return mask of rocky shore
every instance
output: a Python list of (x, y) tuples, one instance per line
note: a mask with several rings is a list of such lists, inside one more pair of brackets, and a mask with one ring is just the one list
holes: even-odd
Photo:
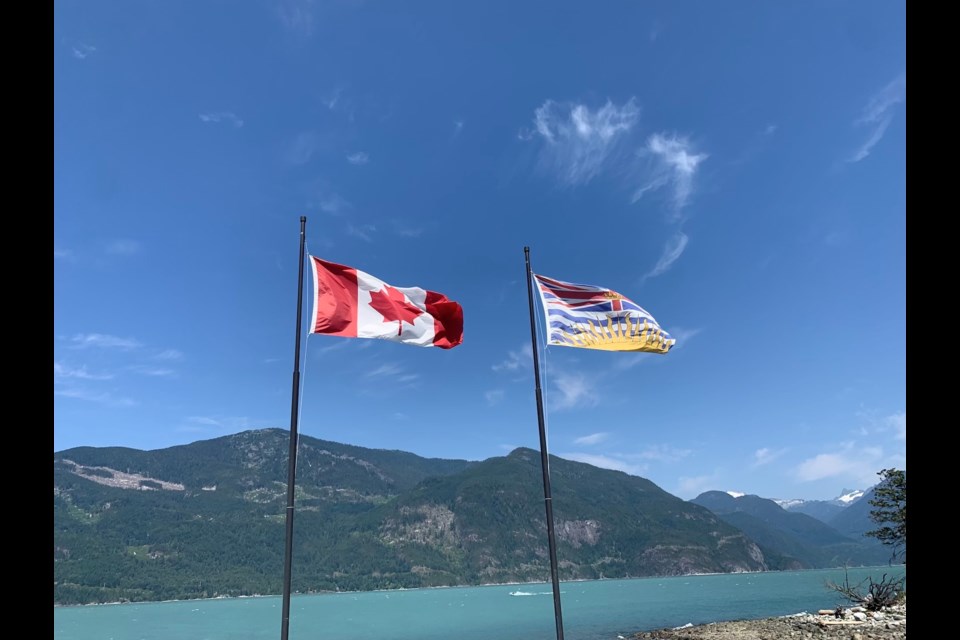
[(906, 640), (906, 603), (877, 612), (869, 612), (860, 607), (844, 608), (839, 612), (829, 611), (755, 620), (720, 622), (703, 625), (641, 632), (628, 637), (634, 640), (780, 640), (784, 639), (811, 640)]

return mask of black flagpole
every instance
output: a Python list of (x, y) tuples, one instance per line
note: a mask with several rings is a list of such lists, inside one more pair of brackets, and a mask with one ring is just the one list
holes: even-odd
[(557, 640), (564, 640), (563, 630), (557, 557), (554, 528), (554, 523), (549, 473), (549, 463), (546, 440), (536, 334), (534, 302), (532, 284), (532, 273), (530, 265), (529, 247), (524, 247), (527, 277), (527, 283), (530, 313), (530, 319), (537, 408), (543, 481), (552, 583), (556, 625)]
[(297, 442), (298, 407), (300, 379), (300, 351), (305, 240), (305, 232), (306, 216), (300, 216), (300, 243), (296, 330), (296, 344), (294, 364), (288, 466), (288, 476), (285, 541), (285, 556), (282, 611), (281, 640), (287, 640), (289, 631), (289, 620), (291, 589), (293, 529)]

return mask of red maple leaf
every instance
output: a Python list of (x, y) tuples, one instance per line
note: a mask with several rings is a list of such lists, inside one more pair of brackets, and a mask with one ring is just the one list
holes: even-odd
[(412, 323), (420, 315), (424, 313), (421, 309), (410, 303), (401, 292), (385, 284), (381, 290), (371, 292), (371, 299), (370, 306), (383, 316), (385, 322), (399, 321), (398, 336), (402, 335), (402, 322)]

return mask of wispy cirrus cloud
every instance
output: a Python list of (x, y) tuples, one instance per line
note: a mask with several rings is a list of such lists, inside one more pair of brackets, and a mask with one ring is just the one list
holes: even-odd
[(587, 445), (594, 445), (599, 444), (607, 440), (610, 436), (610, 434), (606, 432), (598, 432), (590, 435), (579, 437), (574, 440), (574, 444)]
[(675, 494), (679, 497), (686, 499), (691, 499), (705, 491), (713, 489), (719, 485), (721, 479), (719, 473), (696, 476), (682, 476), (678, 478), (677, 487)]
[(158, 360), (173, 361), (177, 361), (183, 359), (183, 353), (178, 350), (174, 349), (165, 349), (155, 354), (153, 358)]
[[(559, 454), (562, 458), (583, 462), (607, 469), (619, 470), (632, 475), (640, 475), (649, 471), (652, 463), (665, 464), (673, 464), (686, 458), (693, 452), (688, 449), (684, 449), (665, 444), (648, 446), (639, 453), (609, 452), (567, 452)], [(608, 439), (609, 434), (601, 432), (576, 439), (574, 443), (590, 446), (600, 445)]]
[(66, 389), (55, 390), (54, 394), (59, 396), (87, 401), (112, 407), (126, 407), (135, 406), (136, 402), (129, 398), (116, 396), (108, 392), (92, 391), (80, 388), (64, 388)]
[(484, 393), (484, 397), (487, 404), (491, 406), (498, 404), (504, 399), (505, 393), (502, 389), (492, 389), (494, 390), (489, 390)]
[(896, 438), (900, 440), (906, 440), (906, 412), (902, 412), (887, 417), (885, 421), (888, 427), (892, 428), (895, 432)]
[(423, 234), (423, 229), (415, 227), (409, 226), (400, 221), (393, 221), (392, 224), (396, 234), (402, 237), (413, 238), (419, 237)]
[(677, 341), (672, 349), (677, 349), (682, 348), (695, 336), (702, 332), (703, 328), (687, 328), (674, 326), (668, 331)]
[[(664, 354), (650, 353), (642, 353), (623, 353), (613, 362), (613, 368), (618, 371), (625, 371), (633, 368), (643, 363), (653, 363), (662, 361)], [(671, 336), (676, 342), (671, 351), (685, 347), (691, 338), (701, 332), (701, 329), (687, 329), (680, 327), (663, 327)]]
[(278, 17), (285, 28), (297, 35), (304, 37), (312, 36), (314, 24), (314, 0), (279, 0), (277, 8)]
[[(242, 416), (226, 416), (215, 415), (211, 416), (189, 416), (183, 419), (183, 423), (177, 427), (177, 431), (193, 433), (204, 432), (209, 432), (212, 430), (236, 432), (257, 428), (255, 421), (248, 417)], [(264, 427), (273, 425), (263, 425)]]
[(73, 254), (71, 250), (64, 249), (55, 245), (54, 250), (54, 259), (69, 259), (73, 258)]
[(368, 242), (373, 242), (373, 235), (376, 231), (376, 227), (372, 224), (350, 225), (347, 226), (346, 232), (347, 234), (364, 240)]
[(893, 433), (894, 440), (906, 440), (906, 411), (883, 415), (874, 410), (860, 409), (856, 414), (859, 424), (854, 431), (861, 436), (872, 436), (876, 437)]
[(532, 366), (532, 360), (533, 354), (531, 345), (523, 345), (518, 350), (509, 350), (506, 359), (492, 366), (493, 371), (516, 371), (522, 367), (524, 368)]
[(340, 102), (343, 91), (341, 88), (337, 87), (327, 96), (320, 101), (330, 110), (333, 111), (337, 106)]
[(839, 444), (833, 451), (816, 455), (803, 461), (793, 469), (793, 474), (800, 482), (810, 482), (830, 478), (845, 478), (865, 487), (876, 483), (876, 470), (883, 466), (884, 456), (882, 448), (877, 446), (859, 446), (853, 442)]
[(132, 338), (123, 338), (106, 334), (92, 333), (88, 334), (77, 334), (70, 338), (71, 348), (81, 349), (88, 348), (114, 348), (126, 350), (136, 349), (142, 346), (140, 342)]
[(754, 468), (767, 465), (775, 461), (787, 452), (787, 448), (778, 449), (774, 450), (769, 448), (760, 448), (754, 452), (754, 457), (750, 467)]
[(665, 463), (671, 463), (676, 462), (688, 457), (692, 454), (692, 450), (680, 448), (671, 445), (663, 444), (657, 445), (650, 445), (638, 454), (634, 454), (629, 457), (635, 457), (640, 459), (649, 460)]
[(298, 166), (307, 163), (311, 158), (319, 146), (320, 136), (314, 131), (302, 131), (296, 135), (292, 141), (290, 142), (284, 155), (285, 160), (290, 164)]
[(398, 364), (394, 362), (389, 363), (384, 363), (364, 374), (366, 378), (387, 377), (394, 377), (399, 375), (403, 372), (403, 368)]
[(142, 250), (142, 245), (138, 241), (130, 239), (116, 239), (107, 244), (105, 248), (106, 253), (113, 255), (121, 255), (128, 256), (137, 254)]
[(639, 157), (648, 161), (648, 165), (642, 185), (634, 192), (632, 201), (637, 203), (646, 193), (664, 188), (669, 189), (672, 211), (674, 218), (680, 218), (681, 210), (687, 205), (693, 191), (693, 181), (699, 166), (709, 156), (704, 153), (696, 153), (690, 140), (686, 137), (673, 134), (657, 133), (649, 137), (644, 148), (637, 153)]
[(594, 380), (584, 375), (561, 372), (553, 374), (553, 388), (559, 396), (551, 405), (558, 410), (564, 410), (582, 407), (595, 406), (599, 401), (599, 395), (596, 390)]
[(202, 122), (215, 124), (220, 123), (224, 123), (229, 124), (236, 128), (242, 128), (245, 122), (242, 119), (232, 112), (226, 111), (220, 112), (211, 112), (199, 114), (199, 118)]
[(112, 374), (97, 374), (89, 372), (85, 366), (76, 367), (60, 362), (54, 362), (54, 378), (55, 382), (67, 379), (98, 380), (108, 380), (114, 377)]
[(367, 153), (361, 151), (357, 151), (346, 156), (347, 162), (353, 165), (366, 165), (369, 161), (369, 157)]
[(419, 374), (408, 372), (396, 363), (391, 362), (389, 363), (384, 363), (373, 369), (363, 375), (368, 378), (389, 378), (398, 383), (412, 383), (419, 379)]
[(683, 253), (689, 241), (689, 237), (681, 231), (677, 231), (667, 242), (660, 257), (654, 267), (644, 277), (644, 279), (658, 276), (668, 271)]
[(619, 458), (606, 455), (576, 452), (556, 454), (561, 458), (584, 463), (601, 468), (619, 471), (632, 475), (639, 475), (646, 471), (646, 466), (630, 462)]
[(648, 33), (648, 37), (651, 44), (655, 43), (659, 37), (662, 32), (664, 27), (662, 22), (655, 20)]
[(335, 216), (342, 215), (353, 208), (353, 204), (335, 192), (328, 192), (324, 190), (320, 195), (318, 200), (317, 205), (321, 211)]
[(896, 114), (899, 104), (905, 102), (906, 84), (906, 74), (902, 73), (877, 93), (871, 97), (859, 116), (854, 122), (855, 127), (864, 127), (869, 130), (868, 137), (851, 156), (847, 158), (847, 162), (854, 163), (861, 161), (869, 155), (876, 144), (881, 140)]
[(97, 48), (94, 46), (83, 43), (78, 43), (71, 47), (71, 53), (74, 58), (82, 60), (86, 59), (91, 55), (96, 52)]
[[(325, 346), (319, 349), (320, 354), (324, 354), (348, 348), (354, 341), (343, 339), (339, 339), (337, 340), (332, 340)], [(366, 341), (360, 341), (363, 345)]]
[(600, 173), (617, 145), (629, 132), (639, 119), (640, 109), (632, 98), (623, 104), (618, 105), (609, 100), (601, 107), (593, 109), (584, 104), (567, 102), (562, 104), (549, 99), (535, 110), (533, 131), (521, 131), (519, 138), (526, 140), (539, 136), (543, 145), (540, 154), (541, 166), (553, 173), (565, 187), (586, 184)]
[(128, 369), (136, 373), (143, 375), (157, 377), (168, 377), (176, 375), (176, 371), (166, 368), (143, 365), (131, 365)]

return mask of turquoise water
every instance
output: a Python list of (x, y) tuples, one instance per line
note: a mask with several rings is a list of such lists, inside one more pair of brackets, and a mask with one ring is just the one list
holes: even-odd
[[(561, 583), (561, 604), (565, 640), (607, 640), (639, 631), (722, 620), (770, 617), (834, 607), (844, 601), (825, 582), (843, 583), (844, 569), (570, 582)], [(288, 640), (556, 640), (556, 629), (551, 585), (537, 584), (292, 596)], [(276, 640), (280, 638), (282, 597), (271, 597), (54, 608), (54, 640)], [(906, 576), (905, 566), (849, 569), (851, 585), (867, 577)]]

